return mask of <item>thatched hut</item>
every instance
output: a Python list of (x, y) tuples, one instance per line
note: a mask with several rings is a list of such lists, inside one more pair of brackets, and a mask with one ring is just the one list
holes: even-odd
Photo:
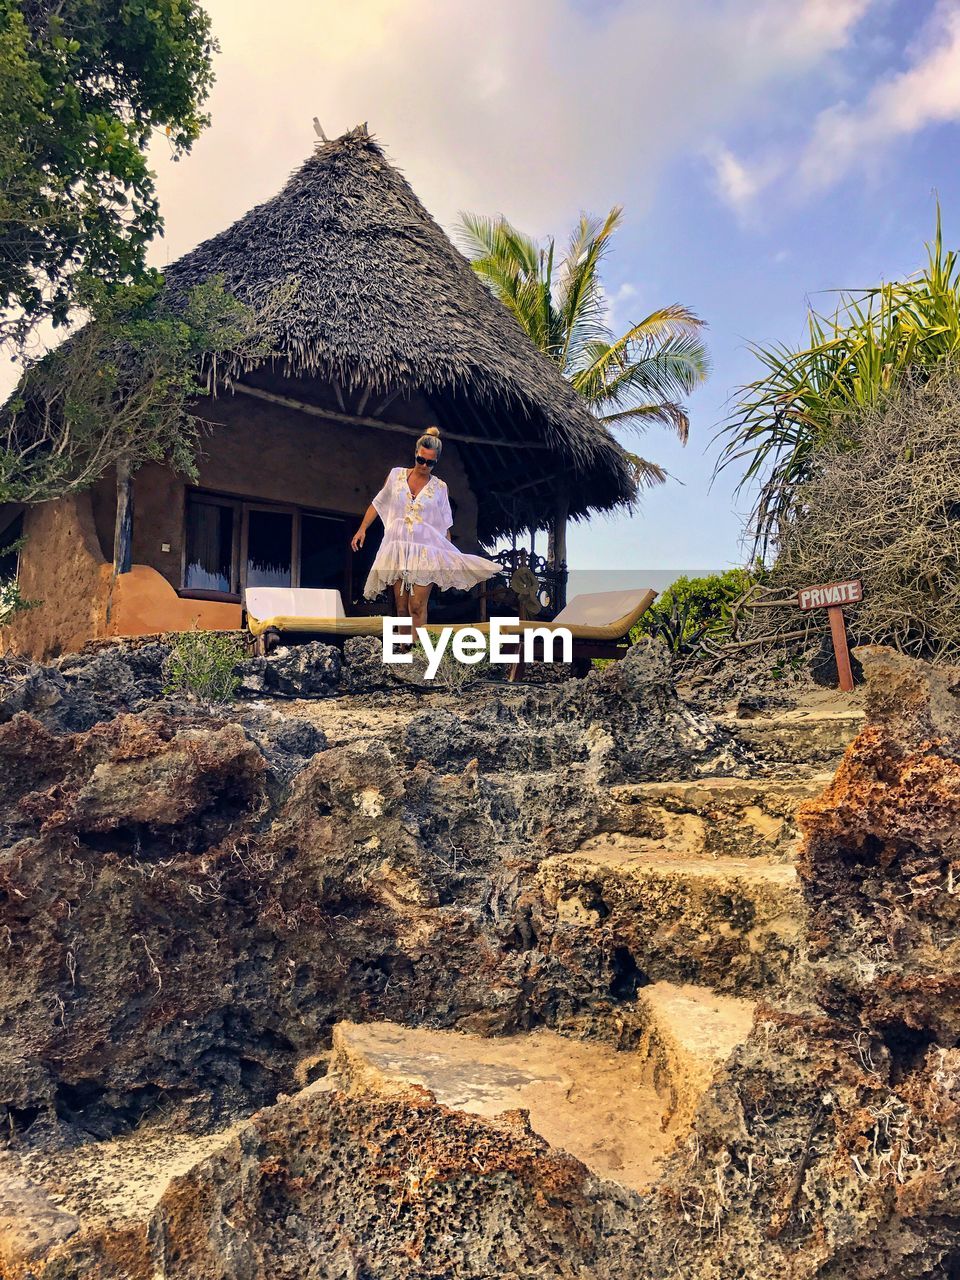
[[(478, 278), (363, 126), (319, 147), (277, 195), (167, 268), (168, 287), (175, 293), (218, 275), (233, 295), (255, 308), (281, 295), (282, 307), (273, 355), (256, 367), (223, 370), (225, 386), (202, 414), (217, 425), (205, 443), (196, 487), (162, 466), (146, 465), (127, 483), (108, 474), (89, 491), (24, 511), (26, 542), (20, 569), (22, 591), (44, 603), (9, 628), (14, 648), (39, 654), (71, 649), (94, 637), (241, 624), (243, 590), (258, 582), (337, 587), (356, 610), (374, 544), (369, 540), (363, 557), (351, 557), (348, 544), (360, 514), (390, 467), (406, 460), (418, 431), (435, 422), (444, 434), (443, 473), (455, 502), (454, 540), (468, 551), (518, 529), (552, 529), (557, 558), (565, 557), (564, 523), (632, 501), (635, 485), (624, 453)], [(114, 562), (115, 532), (129, 498), (135, 512), (127, 544)]]

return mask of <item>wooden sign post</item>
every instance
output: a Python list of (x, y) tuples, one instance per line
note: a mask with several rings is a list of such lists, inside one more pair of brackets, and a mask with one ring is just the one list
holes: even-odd
[(801, 589), (798, 594), (798, 603), (801, 610), (806, 611), (821, 607), (827, 607), (839, 679), (839, 686), (842, 691), (851, 692), (854, 687), (843, 609), (843, 605), (860, 602), (863, 598), (862, 583), (859, 579)]

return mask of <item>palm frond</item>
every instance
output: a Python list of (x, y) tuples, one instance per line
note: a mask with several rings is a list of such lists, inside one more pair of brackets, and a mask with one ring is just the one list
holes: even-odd
[(649, 488), (665, 483), (668, 473), (658, 465), (647, 460), (635, 454), (625, 451), (625, 455), (633, 471), (638, 486)]
[(561, 267), (556, 296), (556, 307), (562, 317), (566, 338), (561, 357), (561, 367), (566, 370), (575, 362), (579, 347), (586, 341), (594, 340), (609, 333), (606, 326), (607, 300), (600, 282), (599, 267), (608, 250), (610, 238), (621, 221), (622, 209), (615, 205), (603, 222), (581, 215), (580, 222), (572, 235)]
[(603, 415), (598, 418), (605, 426), (624, 425), (643, 430), (649, 424), (661, 425), (672, 429), (682, 442), (686, 444), (689, 433), (689, 416), (685, 408), (678, 403), (665, 401), (641, 405)]
[(960, 257), (943, 246), (940, 208), (938, 203), (935, 235), (927, 247), (927, 267), (910, 278), (853, 293), (838, 290), (836, 310), (829, 315), (808, 311), (808, 343), (799, 350), (780, 345), (751, 347), (766, 372), (740, 389), (739, 401), (714, 438), (723, 442), (715, 467), (715, 475), (735, 464), (745, 467), (736, 489), (759, 480), (760, 490), (753, 516), (757, 545), (768, 545), (780, 520), (789, 518), (796, 487), (807, 478), (819, 447), (829, 439), (844, 447), (845, 423), (877, 404), (910, 377), (927, 378), (939, 365), (960, 355)]
[[(615, 205), (603, 220), (582, 214), (558, 263), (553, 239), (542, 246), (503, 219), (462, 213), (458, 239), (478, 273), (543, 353), (554, 360), (579, 394), (591, 405), (601, 426), (622, 425), (640, 429), (653, 423), (667, 426), (685, 443), (689, 432), (689, 414), (679, 401), (705, 379), (709, 371), (709, 357), (701, 335), (704, 323), (690, 308), (677, 304), (659, 308), (616, 339), (608, 327), (609, 305), (600, 280), (600, 268), (622, 219), (622, 209)], [(663, 483), (667, 474), (654, 464), (628, 453), (640, 484)]]
[(534, 276), (537, 272), (539, 251), (535, 241), (512, 226), (503, 216), (491, 217), (461, 212), (457, 235), (467, 256), (474, 260), (486, 258), (495, 258), (505, 262), (512, 260), (523, 273)]

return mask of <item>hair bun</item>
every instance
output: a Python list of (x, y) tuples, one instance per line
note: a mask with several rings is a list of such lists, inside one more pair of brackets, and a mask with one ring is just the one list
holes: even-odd
[(439, 438), (440, 434), (439, 429), (435, 426), (429, 426), (423, 434)]

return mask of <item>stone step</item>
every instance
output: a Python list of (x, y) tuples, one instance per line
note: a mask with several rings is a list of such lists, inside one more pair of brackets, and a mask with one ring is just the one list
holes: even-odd
[(798, 806), (803, 801), (820, 793), (833, 776), (825, 771), (803, 779), (782, 780), (710, 777), (692, 781), (651, 782), (621, 785), (609, 789), (616, 806), (614, 831), (600, 834), (583, 845), (584, 852), (610, 844), (610, 835), (631, 837), (636, 850), (678, 857), (763, 856), (780, 862), (794, 859), (800, 839), (793, 817)]
[[(70, 1152), (47, 1153), (46, 1176), (32, 1183), (0, 1159), (0, 1275), (5, 1280), (134, 1280), (213, 1277), (505, 1276), (532, 1274), (578, 1276), (636, 1274), (640, 1250), (635, 1244), (642, 1201), (630, 1188), (599, 1178), (571, 1155), (544, 1142), (518, 1109), (490, 1118), (445, 1107), (418, 1087), (387, 1095), (372, 1088), (348, 1097), (322, 1078), (211, 1137), (204, 1156), (189, 1133), (166, 1130), (162, 1138), (138, 1128), (121, 1143), (127, 1161), (128, 1181), (102, 1175), (96, 1161), (106, 1144), (94, 1141)], [(638, 1097), (629, 1086), (611, 1097), (606, 1144), (594, 1134), (599, 1157), (618, 1166), (634, 1129), (653, 1145), (664, 1143), (656, 1122), (642, 1123), (641, 1112), (656, 1103)], [(592, 1088), (584, 1068), (553, 1073), (567, 1090)], [(55, 1192), (56, 1183), (69, 1184), (65, 1195)], [(69, 1203), (70, 1210), (57, 1210), (56, 1199)], [(600, 1114), (595, 1100), (588, 1115)]]
[(491, 1039), (461, 1032), (409, 1028), (390, 1022), (336, 1025), (327, 1083), (349, 1095), (402, 1093), (414, 1084), (427, 1089), (447, 1107), (488, 1117), (519, 1109), (527, 1111), (532, 1127), (553, 1146), (570, 1152), (597, 1174), (640, 1190), (649, 1185), (665, 1152), (687, 1131), (701, 1098), (736, 1046), (747, 1039), (753, 1023), (755, 1003), (688, 984), (678, 985), (663, 981), (644, 987), (637, 995), (637, 1013), (643, 1029), (637, 1048), (621, 1052), (598, 1040), (578, 1040), (543, 1030)]
[(146, 1225), (172, 1182), (230, 1143), (242, 1127), (242, 1123), (202, 1136), (173, 1130), (142, 1128), (115, 1138), (89, 1142), (68, 1149), (4, 1152), (0, 1165), (0, 1276), (33, 1277), (35, 1265), (48, 1253), (80, 1233), (132, 1229)]
[(720, 992), (748, 994), (772, 987), (783, 981), (792, 960), (802, 918), (802, 901), (794, 866), (760, 857), (698, 859), (655, 855), (623, 839), (568, 855), (558, 855), (541, 861), (537, 874), (538, 890), (547, 907), (555, 909), (558, 927), (599, 930), (610, 936), (610, 946), (625, 948), (637, 969), (651, 981), (695, 982)]
[(389, 1021), (363, 1024), (341, 1023), (334, 1030), (329, 1079), (333, 1086), (351, 1095), (400, 1093), (415, 1084), (430, 1090), (444, 1106), (489, 1118), (520, 1109), (528, 1111), (531, 1127), (552, 1145), (578, 1158), (599, 1176), (639, 1189), (649, 1185), (672, 1136), (665, 1132), (670, 1092), (664, 1085), (659, 1093), (653, 1082), (653, 1055), (618, 1051), (605, 1043), (570, 1039), (547, 1030), (490, 1038), (460, 1032), (407, 1028)]
[(763, 717), (751, 718), (719, 717), (716, 723), (730, 732), (748, 749), (762, 760), (780, 763), (811, 764), (836, 762), (865, 724), (863, 713), (855, 710), (845, 710), (830, 714), (821, 713), (815, 714), (794, 713), (781, 717)]
[(654, 1082), (661, 1096), (666, 1095), (665, 1118), (672, 1132), (681, 1134), (687, 1130), (702, 1096), (737, 1045), (745, 1041), (752, 1027), (755, 1007), (754, 1001), (725, 995), (691, 984), (676, 984), (660, 981), (641, 988), (637, 994), (637, 1006), (645, 1027), (639, 1051), (651, 1060), (654, 1070)]
[[(360, 1133), (308, 1150), (306, 1138), (323, 1118), (322, 1096), (423, 1108), (416, 1087), (431, 1091), (440, 1106), (503, 1124), (526, 1112), (531, 1128), (557, 1151), (570, 1153), (596, 1175), (639, 1191), (650, 1187), (668, 1150), (686, 1131), (701, 1098), (736, 1045), (746, 1039), (752, 1023), (753, 1004), (694, 987), (657, 982), (640, 991), (636, 1008), (644, 1026), (638, 1047), (620, 1052), (601, 1041), (571, 1039), (546, 1030), (490, 1039), (459, 1032), (408, 1028), (390, 1022), (336, 1025), (331, 1052), (305, 1055), (303, 1076), (326, 1057), (329, 1073), (292, 1095), (280, 1094), (274, 1105), (205, 1136), (149, 1124), (114, 1139), (91, 1141), (68, 1149), (8, 1151), (0, 1155), (0, 1274), (13, 1280), (40, 1280), (76, 1273), (77, 1259), (128, 1244), (142, 1262), (159, 1238), (174, 1248), (200, 1249), (209, 1232), (244, 1231), (236, 1219), (249, 1192), (254, 1224), (258, 1194), (272, 1205), (291, 1183), (291, 1210), (298, 1205), (296, 1187), (350, 1172), (378, 1133), (376, 1111), (363, 1122)], [(350, 1141), (365, 1144), (352, 1155)], [(268, 1192), (256, 1184), (274, 1181)]]

